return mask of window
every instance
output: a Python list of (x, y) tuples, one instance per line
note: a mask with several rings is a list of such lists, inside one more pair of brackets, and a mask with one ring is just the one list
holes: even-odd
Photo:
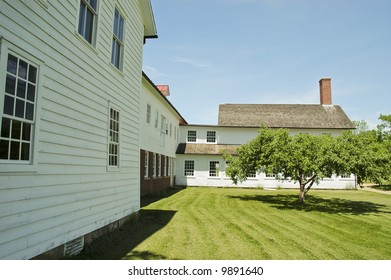
[(161, 124), (160, 128), (161, 132), (166, 133), (166, 117), (163, 115), (161, 115)]
[(32, 142), (33, 134), (33, 129), (35, 122), (35, 116), (37, 93), (37, 86), (38, 68), (27, 61), (15, 55), (9, 54), (8, 53), (4, 92), (4, 104), (1, 116), (0, 153), (0, 160), (19, 161), (29, 162), (31, 159)]
[(109, 123), (110, 121), (109, 138), (109, 156), (108, 160), (109, 162), (109, 166), (115, 167), (119, 167), (119, 146), (120, 126), (119, 128), (120, 122), (120, 118), (119, 111), (113, 108), (110, 108), (110, 118)]
[(249, 173), (247, 177), (250, 178), (256, 178), (256, 171), (253, 171)]
[(188, 131), (187, 142), (196, 142), (197, 136), (197, 135), (196, 131), (192, 130), (190, 130)]
[(341, 178), (349, 178), (352, 176), (349, 174), (345, 173), (341, 175)]
[(194, 176), (194, 160), (185, 160), (184, 172), (184, 176)]
[(144, 177), (147, 178), (149, 177), (149, 152), (147, 151), (145, 151), (144, 167)]
[(276, 174), (270, 173), (266, 173), (265, 177), (266, 175), (266, 178), (275, 178), (276, 176)]
[(146, 121), (149, 125), (151, 122), (151, 105), (149, 104), (147, 104), (146, 119)]
[(159, 117), (159, 113), (157, 110), (155, 113), (155, 128), (158, 128)]
[(207, 142), (210, 143), (215, 143), (216, 141), (216, 131), (207, 131)]
[(114, 20), (113, 36), (112, 47), (112, 52), (111, 63), (117, 68), (122, 71), (123, 52), (124, 40), (124, 19), (117, 8), (115, 9)]
[(210, 161), (209, 172), (209, 176), (212, 177), (218, 177), (219, 175), (219, 161)]
[(156, 177), (156, 155), (154, 152), (153, 157), (152, 167), (153, 171), (153, 177)]
[(157, 169), (158, 175), (160, 178), (162, 174), (161, 171), (161, 155), (158, 155), (157, 158)]
[(78, 31), (81, 36), (91, 44), (94, 44), (95, 36), (97, 12), (97, 4), (98, 0), (80, 0), (79, 22)]

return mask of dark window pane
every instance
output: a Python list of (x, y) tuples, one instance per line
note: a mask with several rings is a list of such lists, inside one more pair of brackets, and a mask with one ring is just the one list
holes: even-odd
[(13, 160), (19, 160), (20, 148), (20, 142), (16, 142), (12, 141), (11, 142), (10, 159)]
[(29, 120), (33, 120), (34, 118), (34, 105), (28, 102), (26, 102), (26, 111), (25, 118)]
[(124, 23), (124, 19), (121, 15), (119, 19), (119, 23), (118, 38), (119, 38), (121, 42), (123, 42), (123, 38), (124, 30), (123, 31)]
[(10, 137), (10, 130), (11, 120), (7, 118), (2, 118), (1, 136), (1, 137), (8, 138)]
[(24, 99), (26, 95), (26, 82), (22, 80), (19, 79), (18, 81), (17, 92), (17, 96), (22, 98)]
[(34, 102), (35, 100), (35, 89), (36, 87), (32, 84), (29, 83), (27, 89), (27, 100), (32, 101), (30, 102)]
[(95, 12), (97, 9), (97, 0), (90, 0), (88, 1), (90, 5), (94, 10)]
[(116, 8), (115, 10), (114, 23), (114, 31), (113, 29), (114, 34), (118, 37), (119, 20), (119, 12)]
[(18, 100), (17, 98), (16, 102), (15, 115), (17, 117), (24, 118), (25, 104), (25, 102), (21, 100)]
[(5, 95), (4, 102), (4, 111), (3, 109), (4, 114), (7, 114), (13, 116), (14, 112), (14, 98), (7, 95)]
[(20, 140), (21, 138), (21, 129), (22, 123), (19, 121), (13, 120), (12, 123), (12, 127), (11, 138), (14, 139)]
[(9, 141), (5, 140), (0, 140), (0, 159), (9, 159), (8, 155), (9, 149)]
[(90, 43), (92, 43), (92, 39), (93, 23), (93, 15), (91, 11), (89, 10), (87, 10), (86, 15), (86, 19), (85, 33), (84, 38)]
[(79, 24), (78, 31), (84, 38), (84, 31), (85, 19), (85, 15), (86, 7), (82, 0), (81, 2), (80, 0), (80, 7), (79, 20)]
[(28, 65), (25, 61), (21, 60), (19, 60), (18, 76), (24, 79), (27, 79), (27, 69)]
[(31, 124), (23, 123), (22, 140), (26, 141), (30, 141), (31, 137)]
[(15, 77), (9, 74), (7, 74), (6, 83), (5, 91), (10, 94), (15, 95), (16, 79)]
[(30, 144), (28, 143), (22, 143), (21, 152), (21, 160), (29, 160), (30, 156)]
[(17, 58), (14, 56), (10, 54), (8, 56), (7, 70), (8, 72), (13, 74), (16, 75), (17, 71)]
[(37, 68), (31, 65), (29, 67), (29, 75), (28, 80), (33, 83), (36, 83), (37, 72)]

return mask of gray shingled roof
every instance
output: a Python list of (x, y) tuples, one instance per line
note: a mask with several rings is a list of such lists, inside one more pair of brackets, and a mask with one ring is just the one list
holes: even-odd
[(186, 143), (180, 143), (177, 149), (176, 154), (197, 154), (202, 155), (206, 154), (213, 155), (221, 155), (226, 151), (232, 154), (235, 154), (236, 150), (236, 148), (240, 146), (238, 145), (234, 145), (212, 144), (206, 144)]
[(319, 105), (287, 104), (221, 104), (219, 107), (218, 126), (225, 126), (258, 127), (262, 124), (271, 128), (309, 128), (332, 129), (353, 129), (354, 127), (352, 123), (340, 106), (336, 105)]

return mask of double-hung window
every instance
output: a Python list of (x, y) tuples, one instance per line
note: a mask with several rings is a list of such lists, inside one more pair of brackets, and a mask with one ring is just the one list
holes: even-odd
[(216, 141), (216, 131), (207, 131), (207, 143), (215, 143)]
[(78, 33), (87, 41), (91, 44), (93, 45), (95, 40), (96, 27), (97, 15), (97, 10), (98, 0), (80, 0), (79, 22), (78, 29)]
[(189, 130), (188, 133), (187, 138), (187, 142), (196, 142), (197, 138), (197, 131), (191, 130)]
[(117, 110), (111, 107), (110, 110), (109, 123), (110, 121), (109, 136), (109, 146), (108, 161), (108, 165), (111, 167), (119, 167), (120, 137), (120, 112)]
[(209, 176), (212, 177), (218, 177), (219, 175), (219, 161), (210, 161)]
[(124, 38), (124, 18), (121, 14), (119, 10), (117, 8), (115, 9), (114, 18), (113, 35), (112, 46), (112, 50), (111, 63), (117, 68), (121, 71), (122, 71), (123, 64), (123, 60)]
[(0, 95), (3, 100), (3, 108), (0, 108), (1, 123), (0, 124), (0, 161), (15, 161), (28, 163), (31, 161), (33, 134), (33, 130), (35, 123), (35, 117), (37, 94), (37, 90), (38, 68), (25, 59), (13, 54), (9, 53), (7, 57), (7, 64), (5, 74), (5, 84), (3, 94)]
[(145, 151), (144, 162), (144, 177), (147, 178), (149, 177), (149, 152), (147, 151)]
[(149, 125), (151, 122), (151, 105), (149, 104), (147, 104), (146, 117), (146, 121)]
[(194, 160), (185, 160), (184, 165), (184, 176), (194, 176)]

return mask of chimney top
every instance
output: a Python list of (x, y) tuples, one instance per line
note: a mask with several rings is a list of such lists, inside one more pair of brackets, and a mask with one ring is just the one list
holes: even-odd
[(169, 87), (168, 85), (156, 85), (156, 86), (162, 94), (166, 97), (170, 96), (170, 92)]
[(323, 78), (319, 81), (320, 89), (320, 104), (323, 105), (332, 105), (331, 83), (331, 78)]

